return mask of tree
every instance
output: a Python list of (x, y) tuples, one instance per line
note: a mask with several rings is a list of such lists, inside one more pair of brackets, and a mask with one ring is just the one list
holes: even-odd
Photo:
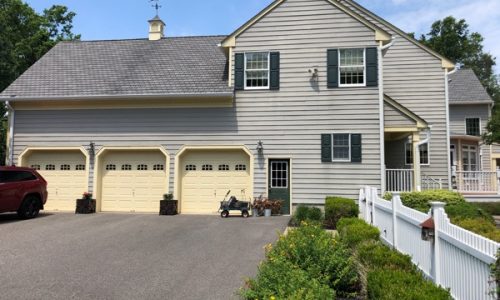
[[(484, 39), (481, 34), (469, 31), (469, 26), (464, 19), (458, 20), (451, 16), (441, 20), (437, 21), (432, 24), (430, 32), (421, 36), (420, 41), (421, 42), (442, 55), (463, 66), (473, 70), (494, 101), (497, 108), (500, 103), (500, 89), (499, 78), (494, 73), (494, 67), (496, 64), (496, 59), (489, 53), (485, 53), (483, 45)], [(483, 137), (486, 143), (500, 142), (500, 109), (495, 109), (492, 119), (487, 126), (488, 132)]]
[[(72, 22), (76, 14), (68, 11), (67, 7), (56, 5), (44, 10), (43, 14), (38, 14), (27, 4), (20, 0), (0, 0), (0, 91), (2, 91), (7, 87), (18, 77), (55, 45), (58, 41), (67, 40), (79, 39), (81, 35), (74, 35), (72, 32), (73, 27)], [(2, 102), (0, 106), (0, 165), (5, 161), (5, 141), (6, 133), (5, 106)]]

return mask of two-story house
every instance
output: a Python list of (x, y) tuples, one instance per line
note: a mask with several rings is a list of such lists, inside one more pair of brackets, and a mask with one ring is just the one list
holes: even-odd
[(172, 192), (179, 201), (181, 213), (213, 213), (227, 191), (243, 200), (262, 195), (285, 201), (284, 214), (298, 204), (321, 205), (327, 195), (356, 197), (361, 186), (370, 185), (385, 190), (405, 190), (421, 188), (428, 178), (448, 188), (451, 184), (448, 88), (448, 73), (454, 69), (454, 64), (411, 38), (401, 30), (351, 0), (277, 0), (228, 36), (164, 37), (165, 23), (157, 17), (149, 21), (149, 39), (60, 42), (0, 95), (9, 107), (8, 163), (34, 167), (49, 181), (48, 209), (74, 210), (74, 200), (84, 191), (94, 192), (100, 211), (156, 212), (162, 193)]
[(452, 174), (453, 187), (463, 192), (468, 193), (497, 192), (497, 175), (496, 171), (497, 161), (500, 156), (500, 147), (496, 145), (485, 145), (481, 137), (485, 132), (487, 124), (491, 117), (493, 101), (474, 73), (471, 69), (461, 69), (450, 75), (449, 89), (450, 93), (449, 101), (450, 107), (450, 151)]

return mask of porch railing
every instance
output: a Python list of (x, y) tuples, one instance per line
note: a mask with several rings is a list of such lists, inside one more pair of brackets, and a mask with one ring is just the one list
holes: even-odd
[(422, 190), (439, 190), (443, 188), (442, 180), (433, 178), (425, 174), (422, 174), (421, 177), (421, 184)]
[(472, 193), (476, 192), (483, 193), (497, 193), (497, 172), (485, 171), (456, 171), (456, 187), (459, 192)]
[(386, 169), (386, 191), (391, 192), (409, 192), (413, 191), (413, 179), (414, 173), (412, 169)]

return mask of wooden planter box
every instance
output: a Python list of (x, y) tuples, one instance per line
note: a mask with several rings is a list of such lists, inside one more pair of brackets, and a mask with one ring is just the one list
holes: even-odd
[(78, 214), (92, 214), (96, 212), (96, 200), (94, 199), (77, 199), (76, 202), (76, 208), (75, 213)]
[(178, 205), (178, 201), (176, 200), (161, 200), (160, 203), (160, 210), (159, 214), (162, 215), (177, 215), (178, 213), (178, 209), (177, 211)]

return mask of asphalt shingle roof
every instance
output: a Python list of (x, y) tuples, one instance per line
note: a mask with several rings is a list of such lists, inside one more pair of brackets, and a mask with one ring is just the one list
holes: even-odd
[(56, 97), (142, 95), (150, 96), (167, 95), (203, 95), (232, 93), (232, 89), (228, 88), (227, 59), (218, 46), (224, 36), (206, 36), (204, 37), (171, 37), (156, 41), (145, 39), (126, 40), (62, 42), (58, 44), (0, 94), (0, 97), (10, 97), (15, 94), (17, 98), (29, 97)]
[(451, 104), (456, 104), (470, 102), (492, 102), (492, 100), (474, 72), (470, 69), (461, 69), (454, 73), (450, 75), (449, 90), (449, 99)]

